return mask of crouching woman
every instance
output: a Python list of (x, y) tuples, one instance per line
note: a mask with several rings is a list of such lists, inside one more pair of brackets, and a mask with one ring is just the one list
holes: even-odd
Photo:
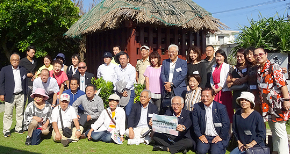
[(49, 97), (45, 94), (45, 90), (41, 88), (37, 88), (34, 93), (29, 97), (34, 98), (34, 99), (35, 100), (28, 104), (24, 114), (24, 126), (27, 130), (28, 128), (28, 133), (27, 138), (25, 144), (28, 145), (38, 145), (40, 142), (41, 138), (41, 134), (45, 135), (49, 134), (50, 123), (51, 111), (51, 105), (47, 102), (46, 101)]
[(90, 130), (86, 132), (86, 134), (89, 140), (106, 142), (108, 143), (113, 141), (111, 137), (114, 132), (118, 133), (120, 136), (121, 143), (122, 142), (124, 141), (123, 136), (125, 132), (125, 118), (126, 120), (125, 112), (121, 107), (117, 107), (119, 103), (120, 98), (117, 94), (113, 94), (109, 96), (109, 106), (108, 108), (103, 110), (100, 116), (97, 121), (93, 124), (92, 123), (91, 128)]

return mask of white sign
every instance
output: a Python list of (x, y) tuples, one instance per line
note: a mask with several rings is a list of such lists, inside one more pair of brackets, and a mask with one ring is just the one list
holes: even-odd
[(154, 132), (165, 133), (172, 135), (178, 136), (178, 131), (176, 131), (176, 128), (178, 124), (178, 120), (177, 117), (173, 116), (160, 115), (154, 114), (153, 114), (152, 121), (152, 128)]

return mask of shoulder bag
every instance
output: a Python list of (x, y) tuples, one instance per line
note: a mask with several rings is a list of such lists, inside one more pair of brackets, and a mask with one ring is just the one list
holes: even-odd
[(72, 135), (72, 129), (68, 127), (65, 127), (64, 129), (62, 116), (61, 112), (61, 108), (60, 107), (59, 112), (61, 123), (63, 134), (65, 137), (70, 138)]

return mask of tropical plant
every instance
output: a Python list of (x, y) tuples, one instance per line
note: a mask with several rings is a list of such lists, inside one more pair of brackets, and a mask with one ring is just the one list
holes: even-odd
[(134, 103), (138, 102), (139, 100), (140, 102), (140, 96), (141, 92), (145, 89), (145, 85), (141, 84), (134, 84), (134, 90), (135, 94)]
[(248, 27), (249, 26), (240, 27), (241, 32), (238, 35), (236, 40), (237, 46), (233, 49), (233, 53), (235, 53), (238, 49), (243, 48), (247, 48), (252, 46), (255, 47), (262, 47), (269, 50), (273, 52), (289, 52), (290, 50), (290, 24), (288, 20), (283, 16), (281, 18), (277, 13), (274, 17), (270, 17), (268, 18), (262, 17), (262, 15), (259, 16), (259, 20), (256, 21), (252, 19), (248, 22), (250, 22), (250, 26)]
[(46, 55), (48, 52), (51, 56), (58, 52), (69, 53), (78, 50), (78, 44), (74, 41), (70, 39), (65, 39), (63, 35), (71, 26), (74, 23), (80, 18), (79, 12), (79, 8), (75, 6), (71, 0), (5, 0), (1, 0), (0, 5), (0, 39), (1, 55), (5, 55), (7, 62), (10, 56), (13, 52), (24, 51), (29, 45), (33, 45), (37, 48), (36, 57), (40, 57)]
[(105, 81), (102, 77), (97, 79), (96, 78), (92, 78), (91, 81), (91, 83), (95, 86), (97, 90), (98, 90), (102, 89), (101, 90), (99, 94), (99, 95), (102, 99), (104, 103), (104, 106), (105, 108), (108, 107), (109, 101), (108, 99), (110, 95), (114, 93), (113, 87), (114, 89), (113, 83), (109, 81)]

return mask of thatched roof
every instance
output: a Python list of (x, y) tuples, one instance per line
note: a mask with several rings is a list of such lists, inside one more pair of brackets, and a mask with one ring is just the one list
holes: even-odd
[(122, 21), (127, 20), (132, 20), (138, 24), (142, 23), (146, 24), (146, 23), (158, 25), (179, 27), (182, 28), (191, 29), (195, 31), (198, 31), (202, 29), (208, 30), (215, 31), (226, 28), (226, 26), (204, 9), (191, 0), (103, 0), (99, 3), (74, 24), (65, 34), (66, 36), (73, 37), (102, 30), (109, 29), (113, 29), (117, 28)]

